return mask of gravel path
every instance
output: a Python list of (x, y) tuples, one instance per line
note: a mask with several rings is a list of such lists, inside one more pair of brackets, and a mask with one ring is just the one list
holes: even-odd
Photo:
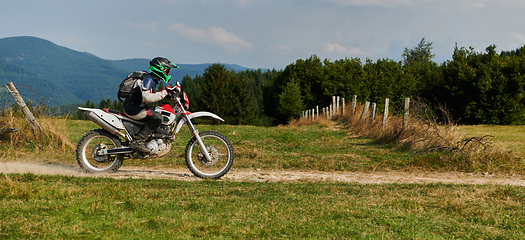
[[(220, 180), (222, 181), (241, 181), (264, 182), (293, 182), (297, 181), (318, 182), (323, 182), (327, 181), (336, 182), (349, 182), (367, 184), (396, 183), (434, 183), (457, 184), (493, 184), (525, 186), (525, 176), (517, 175), (506, 175), (478, 174), (455, 172), (401, 172), (397, 171), (381, 172), (331, 172), (309, 171), (269, 170), (259, 170), (233, 169)], [(58, 175), (67, 175), (89, 177), (93, 176), (121, 178), (146, 178), (150, 179), (155, 178), (172, 179), (190, 181), (197, 181), (201, 179), (193, 176), (189, 170), (185, 168), (175, 169), (151, 169), (131, 167), (123, 167), (115, 173), (109, 174), (86, 174), (81, 172), (80, 168), (76, 165), (72, 165), (52, 163), (10, 162), (0, 162), (0, 173), (26, 173)]]

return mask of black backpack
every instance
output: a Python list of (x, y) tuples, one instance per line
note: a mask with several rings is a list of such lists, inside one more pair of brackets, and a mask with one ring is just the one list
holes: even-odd
[(148, 72), (144, 71), (135, 71), (128, 75), (122, 82), (119, 87), (118, 96), (119, 101), (124, 101), (124, 99), (128, 97), (136, 81), (140, 79), (143, 79), (144, 76), (148, 74)]

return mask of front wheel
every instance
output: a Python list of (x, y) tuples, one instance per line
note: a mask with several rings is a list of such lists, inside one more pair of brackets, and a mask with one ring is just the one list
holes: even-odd
[(112, 155), (101, 155), (100, 152), (102, 150), (121, 147), (121, 143), (119, 138), (102, 129), (97, 129), (86, 133), (80, 141), (77, 147), (77, 161), (84, 172), (89, 173), (114, 172), (122, 165), (124, 154)]
[(185, 151), (186, 164), (191, 172), (198, 177), (206, 179), (219, 179), (229, 171), (232, 166), (234, 159), (234, 151), (231, 143), (225, 136), (220, 133), (212, 131), (207, 131), (199, 134), (209, 154), (211, 159), (208, 161), (201, 151), (200, 146), (195, 137), (190, 140)]

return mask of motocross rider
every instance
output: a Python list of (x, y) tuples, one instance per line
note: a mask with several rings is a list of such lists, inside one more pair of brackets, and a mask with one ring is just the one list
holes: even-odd
[(133, 86), (129, 96), (125, 100), (123, 106), (124, 112), (132, 119), (140, 121), (147, 122), (143, 129), (135, 136), (135, 140), (131, 142), (130, 147), (141, 152), (148, 153), (151, 151), (146, 145), (145, 141), (149, 135), (155, 131), (162, 124), (162, 116), (159, 112), (155, 112), (154, 109), (150, 109), (148, 103), (160, 101), (173, 92), (180, 92), (180, 86), (172, 87), (168, 85), (160, 91), (154, 92), (160, 80), (162, 80), (168, 83), (171, 78), (170, 73), (170, 68), (177, 68), (179, 67), (166, 58), (160, 57), (156, 57), (150, 61), (149, 73), (137, 80)]

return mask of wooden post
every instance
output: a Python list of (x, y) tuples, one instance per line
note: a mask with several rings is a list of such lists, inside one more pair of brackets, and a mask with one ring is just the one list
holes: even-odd
[(320, 106), (316, 105), (316, 121), (319, 121), (319, 107)]
[(382, 125), (382, 129), (384, 129), (387, 123), (389, 107), (389, 98), (386, 98), (385, 101), (385, 107), (383, 117)]
[(410, 98), (405, 98), (404, 105), (403, 122), (403, 129), (406, 129), (408, 122), (409, 112)]
[(304, 110), (304, 118), (308, 119), (308, 110)]
[(313, 123), (315, 120), (315, 109), (310, 110), (312, 111), (312, 117), (311, 115), (312, 121)]
[(376, 108), (376, 104), (375, 102), (371, 104), (371, 109), (370, 113), (369, 124), (373, 124), (374, 118), (375, 118)]
[(308, 119), (309, 117), (309, 110), (306, 110), (305, 113), (305, 118)]
[(335, 109), (336, 114), (340, 112), (340, 98), (338, 95), (336, 98), (336, 111)]
[(336, 117), (335, 116), (337, 112), (336, 110), (337, 106), (336, 96), (332, 96), (332, 117)]
[(360, 120), (361, 120), (365, 119), (368, 112), (369, 106), (370, 106), (370, 102), (367, 101), (366, 100), (365, 105), (363, 109), (363, 111), (361, 115)]
[(357, 95), (353, 95), (351, 106), (352, 110), (352, 114), (355, 114), (356, 107)]
[(19, 92), (17, 90), (12, 82), (9, 82), (7, 85), (8, 88), (18, 104), (20, 108), (24, 114), (27, 120), (33, 129), (37, 134), (42, 134), (43, 131), (41, 127), (34, 117), (33, 115), (25, 103)]
[(345, 98), (342, 98), (341, 102), (342, 104), (341, 115), (344, 115), (345, 109)]
[(333, 114), (333, 106), (331, 103), (329, 106), (329, 119), (332, 120)]

